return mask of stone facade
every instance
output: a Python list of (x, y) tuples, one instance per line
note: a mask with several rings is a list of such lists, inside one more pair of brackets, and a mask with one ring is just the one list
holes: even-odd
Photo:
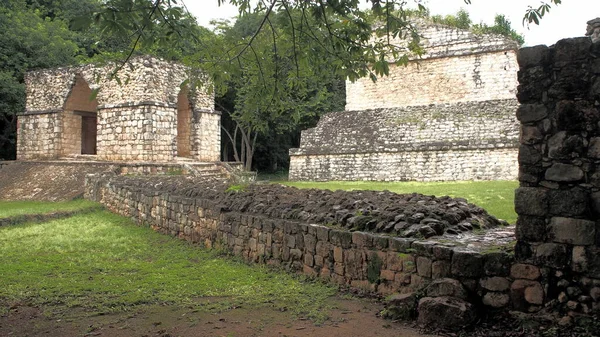
[(463, 30), (422, 23), (417, 27), (423, 36), (424, 56), (411, 58), (407, 66), (390, 66), (390, 75), (374, 82), (366, 78), (346, 83), (347, 97), (346, 111), (324, 115), (316, 127), (302, 132), (300, 148), (291, 150), (290, 180), (417, 180), (421, 181), (444, 180), (486, 180), (515, 179), (517, 175), (518, 122), (513, 115), (518, 103), (515, 98), (517, 80), (516, 43), (499, 36), (479, 35)]
[[(26, 76), (27, 95), (26, 111), (18, 117), (17, 150), (18, 160), (54, 159), (84, 154), (95, 155), (98, 160), (121, 161), (174, 161), (178, 156), (200, 161), (220, 161), (220, 116), (214, 109), (214, 98), (207, 86), (191, 91), (180, 85), (189, 77), (187, 69), (180, 65), (149, 57), (138, 57), (133, 59), (117, 73), (117, 78), (110, 80), (107, 75), (116, 68), (114, 64), (98, 67), (91, 65), (69, 68), (62, 68), (29, 72)], [(97, 95), (91, 100), (93, 89), (97, 89)]]
[[(538, 270), (533, 276), (528, 272), (519, 273), (519, 284), (512, 284), (514, 300), (521, 304), (522, 309), (531, 311), (550, 306), (564, 314), (567, 322), (581, 313), (598, 313), (600, 309), (600, 77), (600, 40), (593, 43), (589, 37), (560, 40), (553, 47), (539, 46), (522, 49), (519, 54), (520, 65), (518, 98), (521, 103), (517, 115), (521, 123), (522, 136), (519, 158), (520, 169), (519, 173), (520, 187), (516, 192), (515, 205), (518, 213), (516, 259), (524, 266)], [(527, 297), (527, 289), (538, 294), (535, 301)]]
[(433, 181), (448, 180), (489, 180), (514, 179), (517, 175), (517, 158), (519, 134), (514, 112), (517, 107), (516, 100), (504, 100), (473, 102), (338, 112), (324, 115), (316, 128), (303, 131), (300, 148), (290, 150), (291, 159), (290, 180), (381, 180), (385, 181), (408, 180)]

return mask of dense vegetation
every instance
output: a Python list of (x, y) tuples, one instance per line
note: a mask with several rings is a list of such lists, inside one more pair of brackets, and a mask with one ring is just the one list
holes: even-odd
[[(217, 96), (217, 109), (223, 111), (223, 159), (242, 161), (247, 168), (270, 172), (289, 165), (288, 148), (298, 146), (300, 130), (314, 126), (323, 113), (343, 109), (345, 100), (344, 80), (367, 76), (374, 80), (388, 73), (388, 63), (402, 64), (407, 61), (406, 52), (384, 38), (373, 41), (372, 32), (380, 36), (400, 36), (410, 41), (408, 48), (418, 54), (419, 37), (411, 23), (411, 16), (428, 14), (422, 5), (416, 10), (406, 10), (402, 1), (374, 2), (369, 10), (358, 10), (357, 1), (339, 2), (298, 2), (283, 0), (273, 1), (269, 7), (259, 1), (256, 5), (244, 0), (228, 1), (240, 7), (240, 18), (234, 23), (226, 21), (218, 22), (214, 31), (199, 26), (191, 15), (173, 1), (127, 0), (13, 0), (0, 8), (0, 27), (4, 33), (0, 36), (0, 159), (15, 159), (16, 114), (25, 110), (24, 75), (27, 70), (110, 60), (123, 60), (135, 54), (149, 54), (185, 63), (208, 73), (214, 83)], [(518, 38), (504, 17), (498, 15), (495, 26), (472, 25), (468, 17), (460, 12), (455, 16), (431, 19), (457, 26), (466, 25), (477, 31), (499, 33)]]

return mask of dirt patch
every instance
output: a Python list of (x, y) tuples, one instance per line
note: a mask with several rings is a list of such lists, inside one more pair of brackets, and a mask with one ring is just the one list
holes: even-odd
[[(75, 309), (65, 309), (58, 315), (56, 306), (51, 309), (21, 305), (13, 305), (6, 314), (0, 316), (0, 336), (110, 336), (115, 337), (148, 336), (172, 337), (179, 336), (263, 336), (267, 337), (298, 336), (321, 336), (325, 337), (340, 336), (374, 336), (433, 337), (426, 335), (411, 327), (376, 317), (381, 305), (369, 299), (343, 299), (338, 297), (330, 300), (330, 308), (327, 313), (330, 318), (321, 324), (294, 316), (289, 312), (270, 307), (250, 308), (241, 307), (218, 313), (210, 313), (199, 311), (189, 307), (175, 306), (143, 306), (132, 312), (97, 316), (93, 316)], [(48, 314), (51, 310), (56, 314)]]
[(17, 161), (4, 165), (0, 168), (0, 200), (25, 200), (58, 201), (71, 200), (83, 194), (85, 177), (88, 174), (104, 172), (115, 169), (114, 166), (103, 164), (79, 163), (63, 163), (21, 162)]

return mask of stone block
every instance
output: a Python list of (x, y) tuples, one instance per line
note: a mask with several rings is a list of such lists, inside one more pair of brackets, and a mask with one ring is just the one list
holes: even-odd
[(542, 120), (548, 116), (548, 110), (545, 105), (541, 104), (521, 104), (517, 110), (517, 118), (522, 124), (536, 122)]
[(437, 245), (433, 246), (432, 249), (433, 257), (437, 260), (445, 260), (450, 261), (452, 257), (453, 249), (450, 247), (445, 246), (437, 244)]
[(515, 309), (522, 311), (527, 311), (531, 304), (538, 305), (543, 304), (544, 300), (544, 292), (542, 287), (540, 283), (535, 281), (525, 280), (515, 280), (512, 284), (510, 293), (511, 301)]
[(450, 276), (451, 265), (450, 261), (440, 260), (432, 262), (432, 273), (431, 277), (434, 279), (444, 278)]
[(474, 278), (480, 277), (483, 273), (483, 268), (484, 260), (483, 256), (479, 253), (470, 251), (466, 251), (456, 250), (453, 255), (452, 261), (451, 268), (452, 275), (463, 277)]
[(352, 235), (352, 242), (356, 248), (360, 249), (365, 248), (371, 248), (373, 245), (373, 238), (370, 234), (362, 232), (352, 232), (351, 237)]
[(560, 217), (553, 217), (550, 222), (549, 229), (549, 238), (558, 243), (566, 243), (576, 245), (592, 245), (595, 241), (595, 229), (596, 225), (595, 222), (579, 219)]
[(508, 276), (510, 267), (514, 259), (513, 257), (508, 254), (504, 252), (492, 252), (484, 255), (485, 260), (484, 267), (484, 271), (485, 275), (492, 276)]
[(425, 297), (420, 300), (418, 306), (418, 322), (421, 326), (425, 326), (429, 328), (447, 330), (459, 330), (471, 324), (476, 320), (477, 316), (475, 309), (473, 305), (461, 299), (452, 297)]
[(402, 238), (393, 237), (389, 238), (389, 248), (393, 251), (399, 252), (400, 253), (404, 253), (408, 251), (411, 247), (412, 242), (416, 241), (414, 240), (416, 239)]
[(483, 296), (482, 301), (483, 304), (494, 308), (501, 308), (505, 307), (509, 304), (510, 300), (509, 294), (494, 292), (488, 292)]
[(540, 130), (537, 126), (533, 126), (523, 125), (521, 126), (520, 137), (520, 143), (529, 145), (536, 144), (542, 141), (543, 140), (543, 136)]
[(553, 181), (562, 182), (571, 182), (580, 181), (584, 176), (584, 172), (580, 167), (568, 164), (559, 163), (555, 163), (545, 172), (545, 179)]
[(530, 242), (544, 242), (546, 238), (546, 220), (541, 217), (528, 216), (524, 215), (519, 215), (516, 226), (516, 230), (515, 234), (517, 239)]
[(591, 194), (591, 207), (595, 215), (600, 216), (600, 191)]
[(581, 136), (577, 134), (569, 134), (565, 131), (560, 131), (551, 137), (548, 141), (548, 157), (555, 159), (571, 159), (573, 154), (580, 156), (583, 152), (583, 140)]
[(587, 37), (578, 37), (574, 38), (560, 39), (554, 46), (554, 63), (560, 66), (561, 65), (575, 61), (579, 61), (585, 58), (588, 54), (590, 48), (592, 44), (590, 39)]
[(489, 278), (484, 278), (480, 280), (480, 286), (485, 289), (490, 291), (497, 292), (502, 292), (508, 290), (510, 286), (510, 283), (507, 278), (501, 277), (487, 277)]
[(600, 137), (592, 137), (590, 140), (588, 147), (587, 155), (589, 158), (600, 159)]
[(402, 271), (402, 260), (399, 255), (401, 253), (393, 252), (388, 252), (387, 261), (387, 268), (393, 271)]
[(517, 62), (521, 68), (526, 68), (536, 66), (549, 64), (550, 60), (550, 50), (547, 46), (543, 45), (539, 45), (532, 47), (525, 47), (518, 50), (517, 57)]
[(535, 260), (537, 265), (545, 266), (559, 269), (563, 269), (568, 265), (569, 261), (569, 256), (567, 246), (563, 244), (553, 243), (546, 243), (538, 246), (535, 250)]
[(534, 145), (521, 145), (519, 148), (518, 158), (518, 162), (522, 165), (526, 165), (535, 166), (541, 164), (543, 156), (541, 151)]
[(519, 187), (515, 192), (515, 211), (520, 215), (545, 216), (548, 212), (548, 192), (546, 188), (526, 187)]
[(417, 311), (417, 297), (415, 293), (408, 293), (406, 294), (399, 294), (393, 295), (389, 297), (385, 304), (384, 317), (389, 319), (398, 320), (407, 320), (416, 317)]
[(429, 284), (425, 290), (426, 296), (431, 297), (438, 297), (447, 296), (460, 298), (467, 300), (468, 294), (466, 290), (463, 286), (458, 280), (449, 278), (441, 278), (443, 279), (438, 279)]
[(541, 275), (539, 267), (533, 265), (525, 264), (514, 264), (511, 268), (511, 272), (510, 274), (512, 278), (519, 279), (536, 280), (540, 278)]
[(416, 261), (417, 265), (417, 271), (418, 275), (425, 277), (431, 278), (432, 270), (432, 260), (426, 257), (420, 256), (419, 256)]
[(589, 200), (588, 192), (581, 188), (571, 188), (573, 189), (551, 190), (548, 194), (548, 202), (550, 214), (554, 215), (569, 216), (578, 216), (587, 212)]
[(336, 246), (343, 247), (341, 248), (347, 249), (351, 247), (352, 241), (352, 234), (351, 232), (336, 230), (330, 230), (329, 233), (329, 241)]

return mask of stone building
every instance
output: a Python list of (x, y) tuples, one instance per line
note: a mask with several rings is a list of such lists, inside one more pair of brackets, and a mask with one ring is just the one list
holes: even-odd
[(390, 74), (374, 83), (368, 78), (346, 83), (346, 111), (333, 112), (323, 116), (316, 127), (302, 132), (300, 148), (291, 150), (290, 180), (382, 180), (387, 181), (410, 180), (428, 181), (445, 180), (469, 180), (516, 179), (518, 170), (517, 159), (519, 133), (518, 122), (515, 117), (518, 64), (516, 60), (517, 43), (502, 36), (492, 35), (478, 35), (469, 31), (428, 23), (419, 23), (417, 27), (426, 53), (420, 57), (412, 57), (406, 66), (390, 66)]
[[(128, 161), (171, 162), (183, 157), (196, 161), (220, 161), (220, 114), (214, 110), (214, 97), (207, 89), (190, 90), (182, 85), (189, 76), (189, 72), (184, 66), (150, 57), (135, 57), (118, 72), (118, 79), (108, 79), (108, 74), (116, 68), (114, 64), (98, 67), (93, 65), (32, 71), (26, 74), (26, 111), (18, 116), (17, 147), (18, 160), (43, 160), (84, 156), (106, 161)], [(93, 95), (93, 89), (98, 89), (97, 95)]]

